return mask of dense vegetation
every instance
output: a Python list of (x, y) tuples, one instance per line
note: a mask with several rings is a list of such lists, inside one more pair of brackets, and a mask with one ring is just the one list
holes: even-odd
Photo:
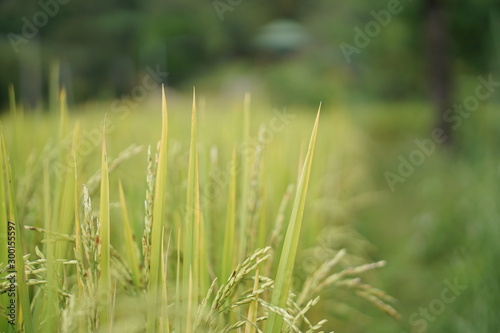
[[(25, 270), (26, 277), (17, 280), (22, 315), (15, 320), (27, 330), (72, 332), (111, 327), (115, 331), (222, 331), (240, 328), (248, 332), (266, 329), (266, 323), (284, 317), (286, 323), (302, 331), (315, 330), (320, 322), (325, 330), (386, 332), (390, 331), (491, 332), (498, 329), (498, 272), (493, 264), (498, 250), (498, 158), (492, 153), (499, 134), (493, 124), (497, 116), (484, 106), (460, 131), (465, 153), (458, 156), (437, 146), (431, 156), (391, 192), (384, 173), (397, 171), (400, 153), (405, 159), (416, 147), (412, 137), (428, 138), (433, 112), (415, 113), (422, 105), (399, 106), (398, 119), (384, 106), (351, 110), (350, 116), (342, 107), (326, 106), (315, 126), (310, 144), (307, 139), (315, 119), (297, 110), (272, 110), (257, 101), (233, 109), (214, 107), (219, 102), (203, 97), (198, 100), (198, 112), (185, 112), (192, 107), (182, 99), (169, 103), (168, 124), (161, 117), (159, 95), (154, 106), (132, 110), (126, 114), (109, 112), (105, 120), (96, 103), (81, 107), (80, 113), (67, 113), (63, 100), (61, 112), (26, 114), (16, 106), (2, 121), (5, 134), (2, 149), (3, 189), (2, 222), (17, 221), (17, 259), (19, 273)], [(274, 333), (281, 324), (277, 322), (266, 331)], [(488, 129), (489, 138), (479, 133), (478, 127)], [(388, 116), (373, 119), (374, 111)], [(6, 281), (1, 290), (10, 288)]]

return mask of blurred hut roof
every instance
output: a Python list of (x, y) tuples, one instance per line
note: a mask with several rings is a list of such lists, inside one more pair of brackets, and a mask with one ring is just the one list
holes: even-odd
[(259, 33), (254, 39), (254, 44), (258, 49), (277, 52), (288, 52), (295, 51), (301, 48), (309, 41), (310, 37), (304, 28), (300, 23), (290, 20), (277, 20), (267, 24), (261, 28)]

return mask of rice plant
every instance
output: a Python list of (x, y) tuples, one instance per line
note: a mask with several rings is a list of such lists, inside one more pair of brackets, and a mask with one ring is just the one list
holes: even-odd
[[(313, 125), (308, 147), (302, 151), (297, 174), (287, 179), (287, 188), (276, 198), (270, 198), (273, 179), (267, 175), (267, 166), (274, 162), (261, 128), (252, 149), (239, 149), (237, 145), (210, 148), (210, 163), (198, 132), (205, 124), (199, 121), (196, 96), (193, 92), (188, 150), (184, 154), (171, 142), (166, 94), (162, 91), (161, 111), (152, 115), (161, 125), (156, 148), (133, 145), (120, 152), (108, 133), (109, 121), (104, 118), (98, 163), (80, 153), (82, 138), (81, 124), (77, 121), (72, 125), (63, 90), (59, 102), (59, 115), (51, 114), (40, 125), (45, 133), (44, 146), (25, 162), (21, 158), (28, 147), (20, 147), (22, 132), (37, 115), (25, 115), (16, 107), (13, 89), (11, 93), (12, 111), (6, 122), (10, 127), (8, 140), (0, 137), (0, 211), (2, 248), (0, 252), (1, 271), (0, 306), (5, 316), (0, 323), (0, 332), (268, 332), (320, 332), (329, 318), (314, 321), (309, 316), (317, 307), (324, 290), (338, 288), (348, 289), (395, 318), (399, 315), (391, 305), (393, 298), (361, 280), (362, 274), (384, 266), (385, 262), (363, 263), (352, 259), (344, 248), (329, 249), (328, 257), (306, 277), (298, 273), (301, 254), (306, 250), (301, 242), (302, 224), (313, 219), (305, 213), (308, 203), (307, 194), (314, 163), (313, 157), (321, 122), (319, 109)], [(209, 170), (219, 169), (218, 150), (231, 152), (224, 182), (217, 182), (222, 189), (213, 197), (204, 189), (215, 180)], [(251, 100), (247, 94), (240, 117), (243, 143), (251, 140)], [(145, 191), (139, 194), (127, 177), (117, 177), (116, 170), (120, 167), (130, 174), (141, 172)], [(9, 262), (9, 230), (14, 234), (15, 274)], [(147, 149), (147, 155), (141, 169), (126, 167), (129, 160), (139, 158)], [(14, 159), (9, 159), (8, 146), (19, 148)], [(10, 323), (10, 302), (16, 305)], [(142, 202), (142, 210), (134, 209), (138, 202)], [(13, 176), (12, 169), (22, 171)], [(19, 206), (23, 214), (16, 213)], [(16, 291), (8, 298), (9, 291)]]

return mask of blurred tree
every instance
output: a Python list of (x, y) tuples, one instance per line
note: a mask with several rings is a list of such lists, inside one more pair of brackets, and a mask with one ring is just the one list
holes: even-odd
[(431, 96), (437, 112), (437, 127), (443, 129), (447, 138), (446, 143), (450, 144), (452, 141), (452, 130), (450, 122), (445, 121), (445, 115), (452, 104), (452, 75), (451, 68), (452, 64), (449, 47), (450, 40), (448, 24), (446, 15), (447, 11), (445, 0), (426, 0), (425, 7), (425, 21), (428, 63), (430, 89)]
[[(399, 1), (404, 10), (391, 17), (391, 23), (381, 29), (349, 64), (337, 49), (341, 42), (352, 43), (356, 27), (364, 30), (367, 23), (374, 20), (373, 13), (387, 9), (388, 0), (352, 0), (348, 2), (321, 0), (312, 2), (304, 0), (254, 1), (222, 1), (227, 7), (222, 18), (214, 8), (213, 1), (179, 0), (141, 2), (137, 0), (89, 0), (84, 2), (72, 1), (59, 5), (57, 12), (38, 28), (36, 36), (31, 39), (40, 42), (41, 93), (46, 97), (49, 65), (54, 59), (59, 59), (66, 69), (61, 72), (61, 81), (73, 87), (68, 93), (78, 102), (90, 98), (108, 98), (125, 94), (142, 79), (141, 75), (147, 66), (158, 66), (169, 72), (168, 83), (177, 87), (190, 86), (194, 77), (212, 75), (216, 71), (236, 63), (254, 64), (257, 51), (252, 42), (263, 26), (274, 21), (290, 19), (302, 25), (313, 40), (299, 57), (288, 59), (282, 73), (304, 78), (300, 83), (306, 87), (325, 86), (323, 90), (344, 89), (352, 100), (397, 100), (422, 99), (430, 81), (432, 97), (441, 113), (451, 102), (453, 78), (464, 74), (473, 77), (490, 70), (491, 48), (489, 14), (494, 8), (500, 9), (500, 3), (496, 0), (425, 0), (421, 2)], [(37, 2), (15, 1), (0, 1), (0, 107), (6, 105), (7, 86), (10, 82), (19, 88), (22, 56), (16, 53), (7, 36), (12, 33), (22, 35), (26, 20), (32, 22), (35, 14), (39, 17), (48, 3), (60, 3), (56, 0), (42, 0)], [(426, 82), (422, 69), (429, 66), (430, 80)], [(27, 43), (19, 46), (29, 53)], [(438, 125), (446, 129), (446, 122)], [(316, 93), (310, 99), (318, 99)]]

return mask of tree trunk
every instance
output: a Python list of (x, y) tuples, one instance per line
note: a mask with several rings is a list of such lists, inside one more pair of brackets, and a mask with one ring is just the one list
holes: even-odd
[(452, 105), (452, 84), (451, 61), (449, 51), (449, 32), (446, 19), (446, 0), (426, 0), (425, 7), (425, 16), (426, 20), (425, 24), (428, 62), (430, 95), (436, 109), (437, 119), (437, 127), (443, 129), (448, 138), (444, 143), (451, 144), (453, 140), (452, 125), (444, 120), (445, 114)]

